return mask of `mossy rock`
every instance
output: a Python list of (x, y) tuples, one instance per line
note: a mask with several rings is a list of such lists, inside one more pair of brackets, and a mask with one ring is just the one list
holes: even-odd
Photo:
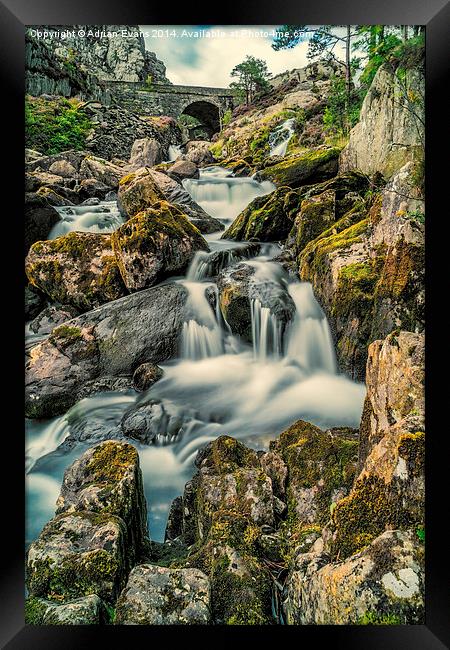
[(335, 175), (338, 170), (338, 160), (340, 149), (331, 147), (312, 150), (306, 152), (295, 156), (287, 157), (277, 164), (269, 166), (258, 172), (257, 177), (260, 180), (269, 180), (275, 183), (278, 187), (286, 185), (296, 188), (307, 183), (314, 183), (324, 181)]
[(113, 602), (124, 585), (126, 574), (125, 543), (125, 526), (122, 520), (107, 513), (95, 513), (83, 511), (58, 515), (45, 526), (38, 540), (32, 543), (28, 551), (27, 564), (27, 585), (31, 595), (41, 597), (51, 601), (62, 602), (78, 597), (94, 594), (109, 602)]
[(152, 206), (156, 203), (166, 198), (164, 194), (157, 184), (153, 177), (145, 167), (141, 169), (123, 176), (119, 181), (118, 203), (120, 211), (128, 217), (132, 217), (140, 212)]
[(255, 198), (238, 216), (222, 236), (223, 239), (229, 239), (240, 241), (255, 239), (266, 242), (285, 240), (292, 226), (295, 216), (300, 204), (300, 196), (289, 187), (281, 187), (268, 195)]
[(168, 275), (176, 273), (183, 273), (198, 250), (209, 250), (207, 243), (198, 230), (181, 210), (165, 201), (155, 202), (152, 207), (140, 212), (117, 229), (111, 236), (113, 249), (124, 283), (129, 290), (136, 291), (152, 286)]
[(336, 199), (334, 190), (327, 190), (322, 193), (302, 201), (300, 211), (289, 234), (288, 245), (297, 255), (302, 251), (309, 242), (315, 239), (333, 223), (336, 221)]
[(259, 467), (259, 461), (257, 453), (234, 438), (226, 435), (221, 435), (199, 450), (195, 462), (196, 468), (206, 468), (214, 473), (220, 474), (224, 474), (232, 472), (240, 468), (254, 468)]
[(92, 233), (72, 232), (52, 240), (36, 242), (31, 248), (26, 260), (25, 270), (31, 285), (41, 290), (53, 301), (71, 305), (82, 311), (86, 311), (126, 295), (127, 291), (122, 280), (116, 260), (111, 247), (111, 236)]
[(270, 444), (271, 449), (281, 454), (288, 468), (287, 494), (288, 514), (288, 523), (290, 528), (303, 527), (313, 525), (323, 525), (330, 519), (330, 508), (338, 497), (348, 493), (354, 480), (358, 456), (358, 440), (353, 430), (330, 430), (326, 432), (307, 422), (299, 420), (281, 434), (279, 438)]

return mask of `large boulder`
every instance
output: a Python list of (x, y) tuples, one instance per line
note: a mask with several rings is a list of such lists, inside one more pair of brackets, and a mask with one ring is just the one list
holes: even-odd
[(167, 275), (184, 273), (197, 250), (209, 250), (207, 243), (181, 210), (165, 201), (161, 201), (134, 216), (117, 229), (111, 236), (112, 244), (118, 265), (127, 290), (136, 291), (151, 286)]
[(60, 602), (84, 595), (95, 594), (109, 603), (115, 600), (124, 586), (127, 577), (126, 536), (125, 525), (121, 519), (107, 512), (99, 513), (81, 511), (58, 515), (45, 526), (38, 539), (31, 544), (27, 556), (27, 585), (30, 595)]
[(131, 217), (152, 206), (158, 201), (165, 200), (181, 209), (198, 229), (203, 233), (214, 232), (223, 229), (223, 225), (216, 219), (207, 214), (191, 197), (182, 185), (168, 175), (152, 169), (144, 168), (123, 177), (120, 182), (118, 199), (119, 207), (125, 216)]
[(222, 313), (233, 332), (241, 336), (247, 341), (252, 342), (252, 320), (251, 311), (252, 300), (258, 300), (263, 307), (269, 308), (271, 312), (277, 319), (281, 333), (295, 312), (295, 306), (283, 282), (283, 276), (281, 272), (279, 278), (256, 278), (256, 270), (254, 266), (242, 262), (221, 271), (217, 280), (219, 292), (219, 302)]
[(131, 567), (141, 555), (148, 540), (147, 523), (147, 512), (138, 453), (133, 445), (112, 441), (107, 441), (90, 448), (66, 470), (61, 489), (56, 505), (56, 514), (86, 511), (97, 513), (108, 512), (117, 516), (125, 523), (126, 532), (127, 561)]
[(107, 186), (109, 190), (113, 190), (117, 188), (120, 180), (123, 175), (123, 169), (109, 161), (107, 161), (101, 158), (90, 155), (85, 157), (81, 163), (79, 170), (79, 176), (80, 180), (85, 179), (94, 179), (102, 183)]
[(69, 305), (56, 305), (50, 305), (42, 310), (29, 324), (30, 329), (34, 334), (45, 335), (49, 334), (54, 328), (79, 315), (78, 310)]
[(280, 187), (268, 195), (261, 197), (256, 197), (236, 218), (222, 236), (222, 238), (240, 241), (254, 239), (267, 242), (285, 240), (291, 229), (301, 201), (299, 194), (288, 187)]
[[(270, 450), (279, 454), (286, 465), (289, 480), (286, 489), (289, 523), (299, 528), (312, 524), (325, 525), (330, 517), (330, 510), (337, 501), (348, 494), (355, 478), (358, 455), (358, 442), (357, 431), (349, 429), (323, 431), (311, 424), (300, 420), (287, 429), (274, 441), (270, 443)], [(276, 475), (280, 475), (278, 463)]]
[(255, 175), (256, 180), (269, 180), (275, 183), (276, 187), (287, 186), (295, 188), (308, 183), (317, 183), (328, 179), (336, 174), (338, 170), (338, 165), (339, 149), (332, 147), (309, 150), (305, 153), (296, 154), (285, 158), (282, 161), (266, 167)]
[(172, 569), (143, 563), (132, 570), (125, 588), (117, 601), (115, 618), (114, 623), (120, 625), (206, 625), (210, 623), (210, 587), (208, 578), (203, 572), (195, 568), (185, 569)]
[(341, 562), (330, 563), (327, 555), (318, 551), (300, 554), (295, 558), (285, 586), (283, 606), (287, 623), (293, 625), (347, 625), (364, 624), (393, 625), (424, 624), (424, 548), (413, 530), (404, 532), (393, 529), (379, 536), (364, 550)]
[(105, 302), (113, 300), (125, 295), (127, 291), (121, 277), (116, 259), (111, 246), (111, 236), (94, 233), (72, 232), (52, 240), (36, 242), (31, 248), (26, 260), (25, 270), (30, 283), (48, 295), (53, 301), (71, 305), (83, 311), (94, 308)]
[(143, 138), (134, 141), (132, 148), (128, 167), (131, 171), (139, 169), (146, 166), (151, 167), (161, 162), (162, 160), (162, 151), (160, 143), (155, 138)]
[(188, 160), (177, 160), (170, 168), (168, 171), (168, 175), (172, 178), (179, 182), (186, 178), (199, 178), (199, 171), (197, 166), (192, 162)]
[(424, 335), (407, 332), (394, 332), (383, 341), (376, 341), (370, 345), (367, 366), (367, 393), (360, 430), (359, 474), (348, 496), (338, 503), (333, 513), (332, 536), (329, 547), (334, 555), (343, 558), (353, 553), (388, 528), (406, 529), (414, 526), (419, 527), (423, 525), (425, 496), (424, 473), (425, 431), (424, 420)]
[(86, 384), (108, 378), (130, 377), (138, 366), (146, 362), (157, 363), (177, 355), (187, 293), (181, 284), (167, 284), (140, 292), (106, 304), (95, 310), (84, 314), (54, 329), (48, 339), (30, 350), (26, 368), (26, 412), (29, 417), (49, 417), (63, 413), (78, 400)]
[(397, 76), (391, 64), (385, 64), (379, 68), (365, 97), (360, 112), (359, 121), (350, 133), (349, 142), (342, 152), (340, 159), (340, 170), (357, 169), (365, 173), (381, 172), (388, 179), (401, 168), (405, 163), (423, 155), (424, 139), (424, 72), (419, 65), (407, 70), (405, 79)]

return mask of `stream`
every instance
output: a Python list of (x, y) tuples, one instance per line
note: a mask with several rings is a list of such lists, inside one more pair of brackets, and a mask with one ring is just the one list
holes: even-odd
[[(188, 290), (188, 315), (181, 333), (180, 357), (161, 364), (165, 376), (145, 393), (138, 394), (133, 391), (99, 394), (79, 402), (64, 415), (50, 420), (28, 420), (26, 424), (27, 513), (26, 538), (28, 544), (38, 536), (43, 526), (53, 515), (64, 471), (92, 442), (78, 445), (68, 451), (58, 448), (73, 428), (89, 421), (89, 427), (117, 427), (125, 411), (134, 404), (157, 403), (154, 441), (148, 445), (135, 444), (139, 452), (148, 506), (150, 537), (163, 542), (167, 515), (172, 499), (183, 493), (184, 486), (194, 472), (193, 462), (199, 448), (219, 435), (226, 434), (243, 440), (248, 446), (261, 449), (297, 419), (305, 419), (323, 428), (335, 426), (359, 426), (366, 387), (338, 373), (330, 329), (323, 311), (315, 298), (311, 285), (288, 277), (283, 268), (273, 259), (281, 251), (277, 244), (264, 244), (256, 256), (238, 260), (254, 267), (253, 282), (263, 289), (287, 292), (295, 306), (295, 315), (285, 329), (275, 315), (256, 298), (251, 301), (252, 345), (232, 334), (219, 308), (213, 306), (207, 295), (217, 292), (208, 258), (216, 251), (225, 251), (226, 264), (233, 263), (235, 254), (245, 243), (222, 240), (219, 232), (205, 236), (212, 253), (197, 252), (184, 279), (177, 278)], [(266, 195), (275, 188), (268, 180), (260, 183), (252, 178), (234, 178), (229, 170), (214, 165), (201, 170), (199, 179), (183, 180), (183, 186), (204, 210), (227, 225), (256, 197)], [(109, 215), (109, 228), (116, 228), (114, 205), (70, 208), (51, 232), (53, 237), (75, 229), (103, 232), (105, 215)], [(94, 209), (108, 206), (108, 212)]]

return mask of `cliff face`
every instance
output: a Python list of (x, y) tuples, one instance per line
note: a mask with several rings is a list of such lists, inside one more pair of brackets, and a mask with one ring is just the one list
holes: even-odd
[(379, 172), (389, 180), (403, 165), (415, 158), (424, 148), (424, 75), (420, 69), (409, 70), (403, 75), (395, 74), (385, 65), (379, 69), (365, 98), (360, 113), (360, 120), (350, 133), (350, 141), (341, 153), (340, 170), (357, 169), (368, 174)]
[[(57, 39), (50, 40), (38, 39), (29, 32), (26, 37), (26, 90), (30, 95), (53, 94), (67, 96), (79, 95), (85, 98), (94, 98), (103, 101), (108, 101), (108, 91), (102, 88), (101, 81), (114, 81), (145, 82), (149, 75), (154, 83), (171, 83), (166, 77), (164, 63), (158, 59), (154, 53), (146, 51), (143, 37), (139, 35), (111, 38), (99, 35), (103, 33), (125, 31), (131, 34), (139, 31), (139, 26), (121, 26), (105, 25), (99, 26), (79, 25), (74, 27), (75, 33), (80, 30), (94, 34), (85, 37), (71, 36), (63, 40)], [(38, 26), (37, 29), (53, 30), (57, 31), (67, 29), (67, 26)]]

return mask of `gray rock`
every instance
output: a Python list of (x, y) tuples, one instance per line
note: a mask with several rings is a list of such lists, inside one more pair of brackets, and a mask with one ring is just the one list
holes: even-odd
[(30, 330), (36, 334), (44, 335), (48, 334), (57, 326), (77, 316), (80, 313), (75, 308), (69, 305), (49, 305), (37, 315), (30, 324)]
[(131, 152), (130, 159), (128, 166), (129, 170), (135, 170), (147, 166), (151, 167), (161, 162), (162, 160), (162, 149), (160, 143), (154, 138), (137, 139), (133, 144)]
[(163, 371), (160, 367), (150, 363), (145, 363), (137, 367), (133, 375), (133, 386), (137, 392), (142, 392), (147, 390), (163, 376)]
[(57, 330), (45, 341), (30, 350), (26, 370), (26, 409), (28, 417), (47, 417), (63, 413), (77, 401), (87, 381), (98, 381), (103, 377), (119, 377), (130, 376), (135, 368), (145, 362), (157, 363), (175, 356), (178, 350), (179, 336), (184, 318), (184, 309), (187, 293), (180, 284), (167, 284), (146, 290), (106, 304), (71, 321), (71, 336), (66, 336)]
[(172, 569), (146, 564), (134, 568), (122, 593), (117, 603), (116, 610), (115, 624), (132, 625), (206, 625), (210, 623), (210, 589), (208, 577), (201, 571), (197, 569)]
[(63, 604), (57, 604), (57, 603), (34, 597), (27, 599), (25, 606), (25, 623), (33, 625), (99, 625), (109, 623), (109, 616), (104, 603), (96, 594), (78, 598)]

